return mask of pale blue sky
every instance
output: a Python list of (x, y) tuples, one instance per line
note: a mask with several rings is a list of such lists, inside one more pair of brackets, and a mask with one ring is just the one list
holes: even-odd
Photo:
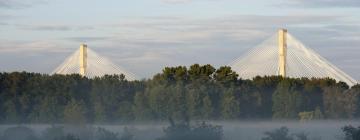
[(34, 72), (49, 73), (84, 42), (91, 48), (100, 54), (111, 59), (117, 64), (131, 71), (140, 77), (148, 77), (160, 71), (164, 66), (189, 65), (195, 63), (205, 64), (209, 63), (217, 66), (226, 65), (250, 48), (261, 42), (275, 33), (278, 28), (288, 28), (289, 32), (301, 40), (305, 44), (319, 53), (356, 79), (360, 81), (360, 0), (354, 0), (220, 0), (87, 0), (0, 0), (0, 71), (13, 71), (24, 70)]

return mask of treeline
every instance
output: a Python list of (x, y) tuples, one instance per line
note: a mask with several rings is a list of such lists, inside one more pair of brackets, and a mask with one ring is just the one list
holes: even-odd
[(224, 66), (217, 69), (210, 65), (202, 65), (194, 64), (188, 68), (182, 66), (164, 68), (162, 72), (150, 79), (138, 81), (127, 81), (124, 75), (108, 75), (92, 79), (85, 78), (78, 75), (50, 75), (24, 72), (0, 73), (0, 122), (5, 123), (100, 123), (142, 121), (163, 121), (169, 118), (178, 119), (205, 120), (228, 120), (251, 119), (299, 119), (303, 120), (322, 119), (355, 119), (360, 117), (360, 85), (350, 87), (342, 82), (337, 82), (331, 79), (310, 79), (304, 78), (298, 79), (284, 78), (276, 76), (264, 77), (257, 77), (251, 80), (238, 79), (238, 75), (228, 67)]

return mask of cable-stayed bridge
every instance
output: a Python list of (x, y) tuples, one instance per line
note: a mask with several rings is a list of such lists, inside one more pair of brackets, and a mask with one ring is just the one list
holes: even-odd
[[(308, 48), (284, 29), (280, 29), (278, 33), (271, 36), (271, 37), (249, 51), (231, 63), (230, 65), (234, 71), (238, 73), (240, 78), (247, 79), (251, 79), (257, 76), (266, 76), (279, 75), (284, 77), (297, 78), (307, 77), (308, 78), (330, 78), (347, 83), (348, 85), (352, 86), (358, 83), (358, 82), (314, 51), (312, 49)], [(105, 75), (120, 74), (124, 74), (127, 80), (136, 80), (135, 75), (121, 67), (117, 66), (108, 59), (99, 55), (90, 49), (84, 44), (70, 56), (59, 66), (51, 73), (56, 74), (72, 74), (76, 73), (90, 78), (99, 77)]]
[(284, 29), (280, 29), (279, 32), (252, 49), (231, 63), (230, 64), (233, 70), (237, 72), (241, 78), (247, 79), (251, 79), (257, 76), (264, 76), (279, 75), (284, 77), (299, 78), (305, 77), (310, 78), (331, 78), (337, 81), (341, 81), (346, 83), (351, 86), (357, 84), (357, 81), (322, 57), (317, 53), (311, 49), (307, 47)]
[(87, 47), (88, 46), (84, 44), (83, 43), (77, 51), (76, 51), (71, 55), (59, 66), (51, 73), (54, 74), (65, 74), (63, 75), (72, 74), (79, 74), (86, 77), (90, 78), (99, 77), (106, 75), (120, 74), (124, 74), (126, 79), (129, 80), (135, 80), (136, 76), (132, 73), (128, 71), (123, 68), (118, 66), (113, 63), (108, 59), (99, 55), (95, 52)]

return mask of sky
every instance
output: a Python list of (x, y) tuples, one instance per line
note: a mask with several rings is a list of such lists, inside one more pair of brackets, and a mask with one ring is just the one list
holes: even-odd
[(69, 0), (0, 0), (0, 72), (24, 71), (46, 73), (50, 73), (78, 48), (81, 43), (86, 43), (88, 47), (122, 67), (142, 78), (149, 78), (153, 75), (160, 72), (166, 66), (190, 65), (195, 63), (204, 64), (211, 64), (216, 67), (227, 65), (247, 51), (276, 33), (279, 28), (286, 28), (294, 36), (301, 40), (303, 44), (312, 49), (360, 82), (360, 0), (354, 0), (219, 0)]

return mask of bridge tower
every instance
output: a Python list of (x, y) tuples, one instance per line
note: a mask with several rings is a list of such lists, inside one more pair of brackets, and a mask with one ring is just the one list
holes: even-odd
[(285, 29), (280, 29), (278, 32), (278, 38), (279, 54), (279, 71), (278, 75), (283, 76), (281, 77), (285, 77), (287, 76), (286, 73), (286, 65), (287, 61), (286, 63), (287, 53), (287, 30)]
[(81, 44), (80, 46), (79, 57), (80, 73), (81, 76), (85, 76), (86, 75), (87, 63), (87, 45), (85, 44)]

